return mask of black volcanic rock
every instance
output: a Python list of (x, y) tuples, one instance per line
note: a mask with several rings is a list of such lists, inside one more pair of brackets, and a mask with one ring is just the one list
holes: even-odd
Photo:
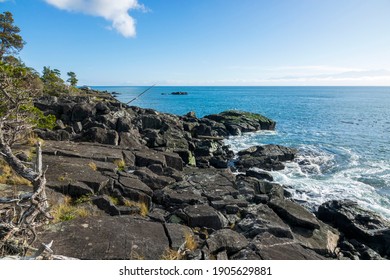
[(242, 151), (238, 153), (239, 157), (236, 163), (237, 168), (241, 170), (246, 170), (252, 167), (255, 167), (267, 170), (280, 170), (284, 169), (283, 162), (294, 160), (297, 150), (292, 148), (285, 147), (280, 145), (270, 145), (258, 146), (254, 146)]
[(234, 135), (239, 135), (243, 132), (251, 132), (259, 130), (274, 130), (276, 123), (270, 119), (259, 114), (230, 110), (232, 111), (226, 111), (218, 114), (205, 116), (204, 118), (208, 119), (224, 124), (229, 134)]
[(379, 253), (383, 257), (390, 257), (390, 225), (389, 221), (385, 220), (378, 215), (359, 206), (357, 203), (350, 200), (343, 200), (341, 201), (333, 200), (325, 203), (319, 207), (317, 215), (323, 221), (332, 225), (340, 230), (348, 239), (355, 239), (359, 242), (368, 246)]

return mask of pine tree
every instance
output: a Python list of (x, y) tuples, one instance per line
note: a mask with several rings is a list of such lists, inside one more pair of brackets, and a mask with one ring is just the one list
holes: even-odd
[(18, 33), (20, 32), (20, 28), (14, 25), (14, 21), (12, 13), (7, 11), (0, 15), (0, 61), (3, 61), (5, 56), (9, 55), (13, 55), (23, 49), (25, 43), (22, 38)]

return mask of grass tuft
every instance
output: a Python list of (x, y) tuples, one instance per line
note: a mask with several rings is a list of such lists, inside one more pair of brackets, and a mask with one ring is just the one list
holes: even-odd
[(119, 171), (123, 171), (125, 170), (125, 166), (126, 166), (125, 162), (122, 158), (122, 160), (116, 160), (115, 159), (114, 164), (116, 164)]
[(125, 200), (124, 203), (125, 206), (130, 207), (135, 207), (139, 208), (139, 213), (142, 217), (146, 217), (149, 213), (149, 209), (147, 204), (144, 202), (138, 202), (127, 200)]
[(72, 199), (69, 197), (65, 197), (64, 202), (64, 203), (54, 206), (51, 211), (51, 215), (54, 217), (53, 222), (55, 223), (72, 220), (78, 217), (86, 217), (90, 215), (89, 211), (86, 209), (79, 206), (76, 206), (72, 204)]
[(92, 162), (89, 162), (88, 165), (93, 171), (97, 171), (97, 167), (96, 163)]
[(31, 186), (31, 182), (26, 179), (23, 178), (16, 173), (5, 161), (0, 159), (0, 182), (1, 184), (12, 185), (17, 186), (15, 185), (20, 185)]
[(194, 235), (187, 231), (185, 234), (185, 246), (187, 250), (193, 251), (197, 249), (198, 247), (198, 245), (194, 237)]
[(167, 248), (164, 253), (161, 257), (160, 259), (163, 260), (180, 260), (182, 257), (179, 252), (174, 250), (170, 248)]

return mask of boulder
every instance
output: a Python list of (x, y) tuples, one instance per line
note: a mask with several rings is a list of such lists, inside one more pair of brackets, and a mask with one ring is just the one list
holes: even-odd
[(95, 106), (92, 105), (94, 104), (82, 103), (80, 104), (76, 104), (73, 108), (72, 114), (71, 116), (71, 120), (74, 122), (82, 121), (86, 119), (91, 116), (93, 116), (96, 114), (96, 110)]
[(362, 208), (357, 203), (350, 200), (343, 200), (341, 201), (333, 200), (325, 203), (319, 207), (317, 215), (323, 221), (332, 225), (340, 230), (348, 239), (355, 239), (361, 243), (366, 245), (378, 252), (382, 257), (390, 257), (390, 223), (377, 214)]
[(120, 147), (133, 149), (136, 148), (142, 148), (142, 144), (140, 140), (142, 140), (140, 135), (139, 135), (138, 131), (133, 131), (131, 132), (121, 132), (119, 133), (119, 137), (118, 144)]
[(114, 145), (118, 145), (119, 141), (119, 137), (118, 133), (114, 130), (111, 130), (99, 127), (92, 127), (87, 130), (83, 132), (83, 134), (82, 139), (86, 141), (99, 143), (103, 144)]
[(191, 227), (204, 227), (211, 228), (217, 230), (222, 228), (225, 226), (225, 222), (221, 216), (223, 215), (219, 213), (211, 207), (207, 205), (193, 205), (185, 207), (184, 211), (187, 218), (187, 225)]
[(195, 239), (194, 235), (190, 227), (178, 224), (167, 223), (164, 225), (169, 240), (170, 248), (177, 251), (177, 250), (185, 244), (188, 238)]
[(232, 110), (230, 111), (226, 111), (218, 114), (205, 116), (204, 118), (207, 119), (212, 120), (225, 125), (231, 135), (238, 135), (242, 132), (251, 132), (259, 130), (274, 130), (276, 124), (274, 121), (259, 114), (252, 113)]
[(147, 167), (154, 164), (158, 164), (162, 166), (166, 166), (166, 158), (164, 154), (156, 151), (150, 150), (141, 150), (143, 151), (138, 151), (134, 153), (135, 157), (135, 162), (136, 166), (143, 167)]
[(303, 207), (296, 203), (292, 201), (287, 199), (282, 199), (276, 198), (270, 200), (268, 204), (285, 222), (292, 226), (297, 226), (309, 229), (319, 229), (320, 227), (319, 221), (317, 219), (314, 214), (311, 213)]
[(261, 170), (257, 168), (250, 168), (250, 169), (246, 171), (246, 176), (257, 178), (257, 179), (262, 180), (264, 179), (269, 181), (273, 181), (273, 179), (272, 175), (267, 172)]
[(106, 103), (102, 102), (98, 102), (98, 104), (97, 102), (95, 106), (96, 112), (97, 114), (101, 115), (105, 115), (110, 113), (110, 109), (108, 105)]
[(215, 232), (207, 239), (206, 243), (209, 249), (212, 254), (217, 254), (225, 250), (228, 255), (233, 254), (243, 249), (248, 246), (249, 242), (244, 236), (230, 229), (222, 229)]
[(182, 171), (183, 169), (183, 162), (181, 157), (176, 153), (174, 153), (164, 152), (163, 154), (165, 158), (166, 166), (169, 167), (170, 167), (179, 171)]
[(158, 129), (162, 128), (163, 124), (163, 123), (160, 117), (156, 115), (148, 114), (150, 115), (142, 115), (140, 119), (142, 124), (142, 129)]
[(262, 204), (257, 205), (252, 205), (246, 209), (242, 213), (243, 218), (237, 225), (237, 229), (242, 232), (245, 236), (249, 238), (253, 238), (257, 235), (266, 232), (270, 233), (277, 237), (288, 238), (293, 238), (293, 236), (290, 228), (269, 206)]
[(330, 226), (320, 221), (319, 220), (320, 228), (315, 230), (299, 227), (291, 227), (293, 234), (294, 239), (302, 246), (306, 248), (310, 249), (322, 255), (334, 257), (338, 246), (338, 242), (340, 238), (340, 235), (338, 231)]
[(117, 130), (119, 132), (129, 132), (133, 130), (134, 129), (134, 125), (132, 124), (132, 120), (130, 118), (126, 117), (121, 117), (123, 118), (118, 118), (117, 125), (116, 131)]
[(284, 169), (283, 161), (284, 162), (293, 160), (298, 150), (278, 145), (265, 145), (263, 146), (254, 146), (242, 151), (238, 152), (239, 158), (237, 162), (236, 161), (236, 166), (240, 169), (246, 170), (252, 167), (255, 167), (267, 170), (279, 170)]

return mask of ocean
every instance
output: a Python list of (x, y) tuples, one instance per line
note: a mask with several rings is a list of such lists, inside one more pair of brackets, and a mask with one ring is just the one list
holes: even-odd
[[(294, 199), (313, 210), (326, 201), (333, 199), (353, 199), (363, 206), (390, 218), (390, 87), (154, 87), (130, 104), (159, 111), (181, 115), (193, 110), (198, 117), (233, 109), (248, 111), (262, 114), (276, 121), (276, 131), (262, 131), (229, 138), (225, 141), (235, 152), (254, 145), (271, 144), (279, 144), (299, 149), (299, 155), (294, 162), (288, 163), (284, 170), (271, 172), (277, 182), (285, 185), (293, 195)], [(148, 87), (93, 87), (97, 89), (120, 93), (117, 98), (123, 102), (129, 102)], [(177, 91), (187, 91), (188, 95), (177, 96), (168, 94)]]

